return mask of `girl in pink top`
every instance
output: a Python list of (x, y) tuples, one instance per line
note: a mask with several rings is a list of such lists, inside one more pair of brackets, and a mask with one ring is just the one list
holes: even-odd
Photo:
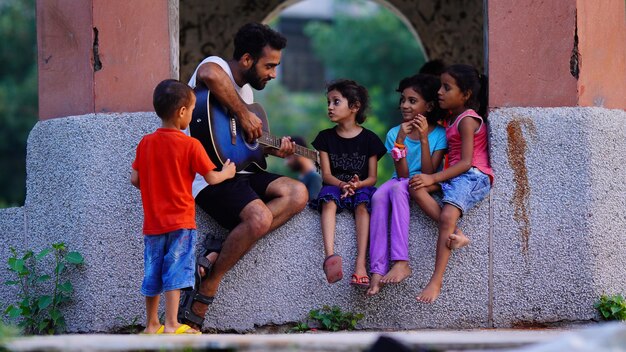
[[(432, 277), (427, 285), (417, 297), (418, 302), (433, 303), (440, 293), (444, 274), (452, 250), (467, 246), (470, 241), (456, 226), (459, 219), (465, 212), (488, 195), (493, 181), (493, 173), (489, 165), (487, 127), (483, 118), (474, 109), (478, 110), (483, 114), (486, 109), (486, 81), (473, 66), (463, 65), (451, 65), (441, 76), (441, 86), (438, 92), (439, 104), (442, 109), (450, 112), (446, 134), (448, 140), (449, 166), (442, 171), (434, 174), (418, 174), (412, 177), (409, 183), (413, 197), (427, 215), (439, 222), (439, 235), (436, 250), (435, 267)], [(429, 193), (439, 183), (443, 194), (443, 209)]]

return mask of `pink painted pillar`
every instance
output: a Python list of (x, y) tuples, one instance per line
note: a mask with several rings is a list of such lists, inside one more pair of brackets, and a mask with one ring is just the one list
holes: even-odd
[(490, 88), (489, 104), (492, 108), (512, 106), (525, 107), (597, 106), (626, 109), (626, 14), (623, 0), (607, 0), (599, 2), (583, 0), (520, 0), (516, 1), (488, 1), (489, 68)]
[(39, 108), (41, 120), (58, 117), (100, 112), (131, 112), (152, 110), (152, 92), (155, 85), (164, 78), (178, 78), (178, 21), (177, 2), (170, 0), (37, 0), (38, 63), (39, 73)]
[(626, 109), (626, 2), (622, 0), (607, 0), (599, 1), (577, 0), (577, 25), (579, 41), (578, 47), (580, 55), (579, 61), (581, 74), (578, 83), (579, 105), (584, 106), (603, 106), (609, 108)]

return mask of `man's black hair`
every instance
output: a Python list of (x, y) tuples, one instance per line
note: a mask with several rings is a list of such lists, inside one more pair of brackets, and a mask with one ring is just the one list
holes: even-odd
[(269, 45), (272, 48), (276, 50), (281, 50), (286, 47), (287, 39), (283, 36), (266, 25), (258, 23), (248, 23), (240, 28), (234, 38), (234, 48), (233, 59), (238, 60), (246, 53), (250, 54), (256, 62), (262, 55), (263, 48)]

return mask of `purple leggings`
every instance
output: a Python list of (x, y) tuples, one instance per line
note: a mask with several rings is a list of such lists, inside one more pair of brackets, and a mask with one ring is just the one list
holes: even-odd
[[(409, 201), (408, 178), (392, 178), (379, 187), (372, 197), (370, 227), (370, 272), (382, 275), (385, 275), (389, 269), (389, 252), (392, 261), (405, 260), (409, 261), (408, 250), (408, 243), (410, 212)], [(388, 223), (390, 223), (390, 236), (388, 236)], [(390, 221), (388, 221), (390, 215)]]

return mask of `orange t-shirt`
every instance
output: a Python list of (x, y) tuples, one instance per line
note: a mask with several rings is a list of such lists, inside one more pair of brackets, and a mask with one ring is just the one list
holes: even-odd
[(139, 181), (144, 213), (143, 233), (147, 235), (161, 234), (180, 229), (195, 229), (195, 205), (192, 193), (192, 183), (196, 174), (205, 175), (216, 167), (210, 160), (206, 152), (199, 141), (186, 135), (181, 130), (159, 128), (154, 133), (144, 136), (137, 148), (136, 157), (131, 167), (139, 173)]

